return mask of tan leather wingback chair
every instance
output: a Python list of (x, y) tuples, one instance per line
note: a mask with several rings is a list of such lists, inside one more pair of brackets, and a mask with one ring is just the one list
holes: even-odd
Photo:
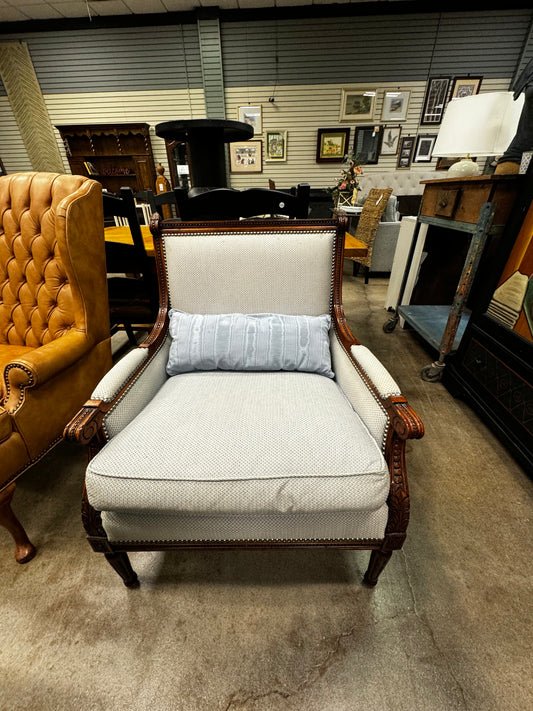
[(51, 173), (27, 172), (0, 177), (0, 522), (12, 535), (16, 543), (15, 557), (18, 562), (28, 562), (36, 551), (10, 507), (16, 479), (61, 439), (64, 426), (88, 397), (95, 385), (111, 366), (111, 362), (101, 184), (84, 177)]

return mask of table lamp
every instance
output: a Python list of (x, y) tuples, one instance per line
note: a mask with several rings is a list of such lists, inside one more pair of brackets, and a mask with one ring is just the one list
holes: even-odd
[(432, 156), (455, 157), (463, 159), (451, 166), (448, 172), (449, 177), (466, 177), (480, 174), (481, 170), (478, 164), (472, 160), (469, 156), (497, 156), (503, 154), (515, 135), (524, 100), (523, 95), (514, 101), (512, 92), (494, 92), (453, 99), (447, 105)]

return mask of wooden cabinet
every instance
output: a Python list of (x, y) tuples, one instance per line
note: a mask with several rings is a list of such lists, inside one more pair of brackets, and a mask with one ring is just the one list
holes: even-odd
[(64, 144), (72, 173), (91, 177), (99, 181), (106, 190), (115, 193), (122, 187), (131, 187), (134, 193), (145, 190), (154, 190), (156, 174), (148, 124), (144, 123), (127, 124), (62, 125), (56, 127), (59, 131)]
[[(383, 327), (386, 332), (392, 332), (400, 316), (439, 352), (439, 359), (422, 369), (421, 378), (431, 382), (441, 380), (447, 356), (456, 351), (469, 319), (467, 302), (480, 263), (490, 259), (498, 245), (514, 204), (521, 176), (511, 175), (483, 176), (422, 181), (425, 186), (420, 209), (416, 234), (408, 261), (399, 299), (399, 306)], [(411, 260), (416, 252), (420, 255), (425, 244), (428, 227), (457, 232), (461, 236), (460, 251), (465, 253), (459, 278), (452, 297), (451, 305), (439, 302), (436, 295), (429, 299), (429, 303), (404, 303), (404, 291), (407, 283), (414, 280), (413, 272), (419, 269)], [(437, 282), (443, 265), (439, 259), (430, 278), (431, 283)], [(423, 282), (423, 267), (418, 278)], [(432, 262), (429, 254), (426, 262)]]
[[(503, 441), (528, 473), (533, 475), (533, 276), (533, 174), (528, 172), (525, 182), (521, 185), (518, 196), (494, 257), (486, 266), (471, 316), (458, 349), (444, 373), (443, 382), (454, 395), (464, 398)], [(501, 291), (503, 285), (513, 283), (511, 299), (508, 291)], [(522, 292), (513, 285), (515, 276), (519, 276)]]

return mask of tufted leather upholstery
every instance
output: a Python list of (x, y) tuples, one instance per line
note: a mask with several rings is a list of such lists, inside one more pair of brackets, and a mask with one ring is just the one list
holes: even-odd
[(95, 384), (111, 366), (101, 186), (95, 181), (79, 176), (29, 172), (0, 177), (0, 524), (5, 524), (5, 499), (1, 492), (12, 491), (12, 483), (26, 468), (60, 440), (64, 426), (88, 396)]

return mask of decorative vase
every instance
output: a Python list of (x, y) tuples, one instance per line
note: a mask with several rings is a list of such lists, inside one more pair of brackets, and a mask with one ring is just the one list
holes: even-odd
[(352, 191), (343, 191), (338, 193), (337, 204), (337, 208), (348, 207), (352, 207), (353, 203), (352, 202)]

